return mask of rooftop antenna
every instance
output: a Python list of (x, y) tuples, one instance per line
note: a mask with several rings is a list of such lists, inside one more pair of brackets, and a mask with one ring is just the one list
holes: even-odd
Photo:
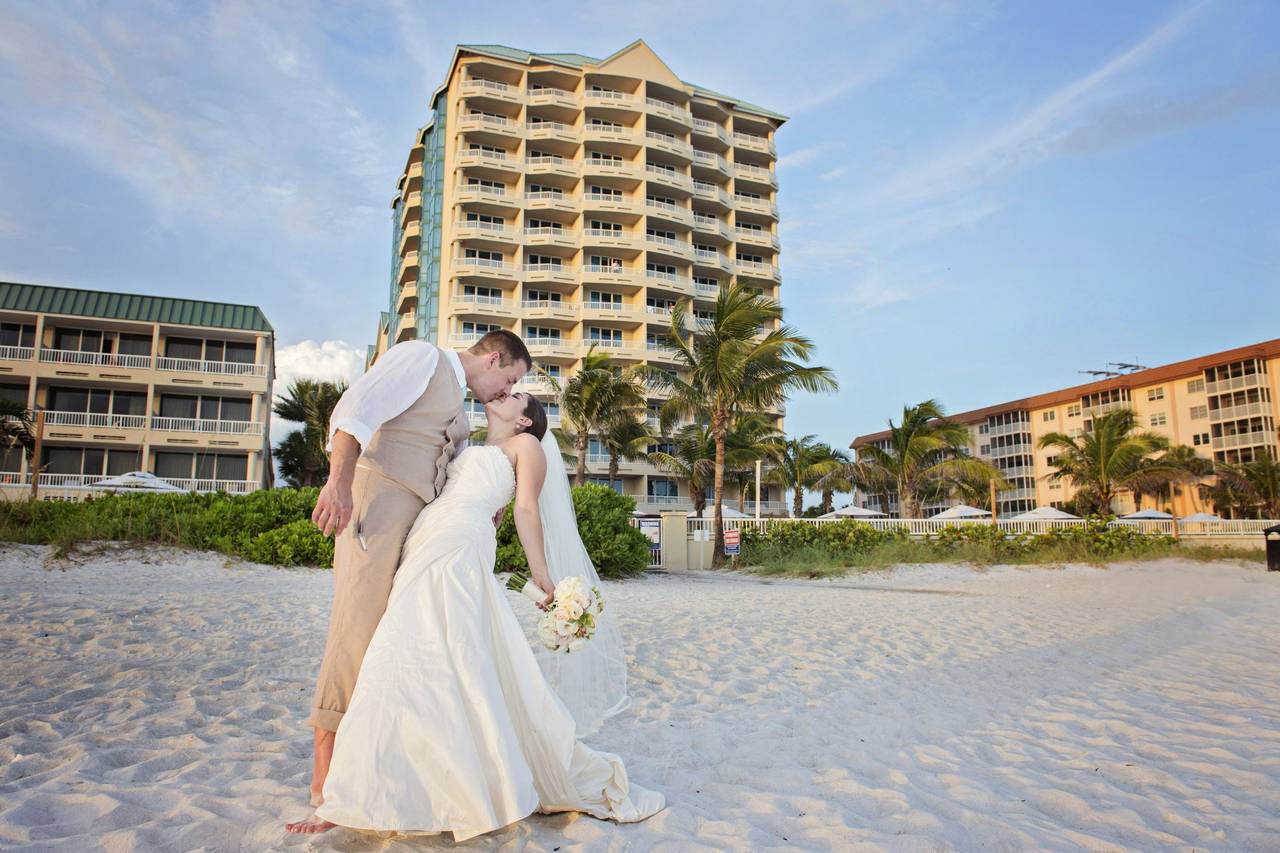
[(1122, 370), (1129, 373), (1149, 369), (1147, 366), (1133, 363), (1108, 363), (1108, 366), (1120, 368)]
[(1114, 377), (1122, 375), (1118, 372), (1109, 370), (1079, 370), (1078, 373), (1087, 374), (1096, 377)]

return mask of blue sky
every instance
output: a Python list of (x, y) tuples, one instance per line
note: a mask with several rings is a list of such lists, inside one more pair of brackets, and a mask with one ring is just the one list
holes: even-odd
[(1280, 6), (1267, 2), (1117, 3), (705, 2), (485, 3), (483, 16), (461, 3), (0, 3), (0, 278), (260, 304), (278, 331), (281, 373), (348, 373), (356, 368), (385, 301), (390, 253), (389, 200), (414, 135), (458, 41), (604, 56), (641, 36), (684, 78), (791, 115), (779, 136), (785, 308), (790, 321), (817, 343), (817, 361), (837, 370), (840, 394), (792, 401), (786, 427), (845, 446), (855, 434), (877, 430), (905, 404), (936, 396), (953, 412), (1076, 383), (1080, 370), (1119, 360), (1156, 364), (1280, 336)]

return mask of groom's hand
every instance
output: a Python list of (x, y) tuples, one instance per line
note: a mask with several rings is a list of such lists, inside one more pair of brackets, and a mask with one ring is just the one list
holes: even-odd
[(337, 536), (341, 534), (351, 519), (353, 511), (353, 500), (351, 487), (330, 479), (321, 490), (311, 519), (325, 536), (332, 535)]

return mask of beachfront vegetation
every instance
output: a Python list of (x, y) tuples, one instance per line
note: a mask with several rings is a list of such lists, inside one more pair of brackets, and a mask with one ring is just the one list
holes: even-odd
[(887, 568), (899, 564), (964, 563), (976, 565), (1017, 564), (1105, 563), (1110, 561), (1148, 559), (1170, 556), (1210, 559), (1239, 558), (1261, 560), (1261, 550), (1180, 547), (1172, 537), (1146, 534), (1127, 526), (1108, 526), (1105, 519), (1097, 518), (1082, 526), (1063, 527), (1038, 535), (1008, 533), (987, 525), (958, 525), (943, 528), (939, 533), (924, 539), (912, 539), (903, 528), (881, 528), (851, 519), (819, 525), (798, 521), (771, 524), (763, 533), (755, 528), (743, 529), (741, 564), (756, 574), (810, 577), (834, 577), (862, 570)]
[(603, 436), (615, 430), (614, 447), (610, 450), (611, 466), (616, 466), (618, 457), (630, 458), (635, 445), (626, 439), (637, 434), (626, 427), (619, 427), (619, 423), (637, 423), (646, 403), (641, 374), (636, 370), (615, 367), (607, 353), (597, 352), (593, 346), (583, 357), (578, 370), (564, 385), (560, 400), (562, 421), (566, 432), (573, 436), (575, 461), (574, 487), (586, 485), (589, 440), (591, 435)]
[[(0, 501), (0, 541), (55, 545), (63, 555), (82, 544), (111, 541), (148, 545), (167, 545), (214, 551), (268, 565), (331, 567), (335, 540), (323, 536), (310, 520), (318, 488), (258, 490), (247, 495), (207, 494), (110, 494), (82, 502), (50, 501)], [(572, 490), (583, 542), (602, 577), (624, 577), (644, 570), (648, 560), (648, 539), (629, 524), (635, 501), (601, 486), (589, 485)], [(499, 569), (525, 565), (509, 510), (499, 533)]]

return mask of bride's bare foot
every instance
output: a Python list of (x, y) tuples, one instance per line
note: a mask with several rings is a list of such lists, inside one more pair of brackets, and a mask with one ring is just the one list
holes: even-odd
[(323, 820), (316, 815), (314, 815), (305, 820), (286, 824), (285, 828), (287, 833), (296, 834), (311, 834), (324, 832), (335, 827), (336, 824)]

